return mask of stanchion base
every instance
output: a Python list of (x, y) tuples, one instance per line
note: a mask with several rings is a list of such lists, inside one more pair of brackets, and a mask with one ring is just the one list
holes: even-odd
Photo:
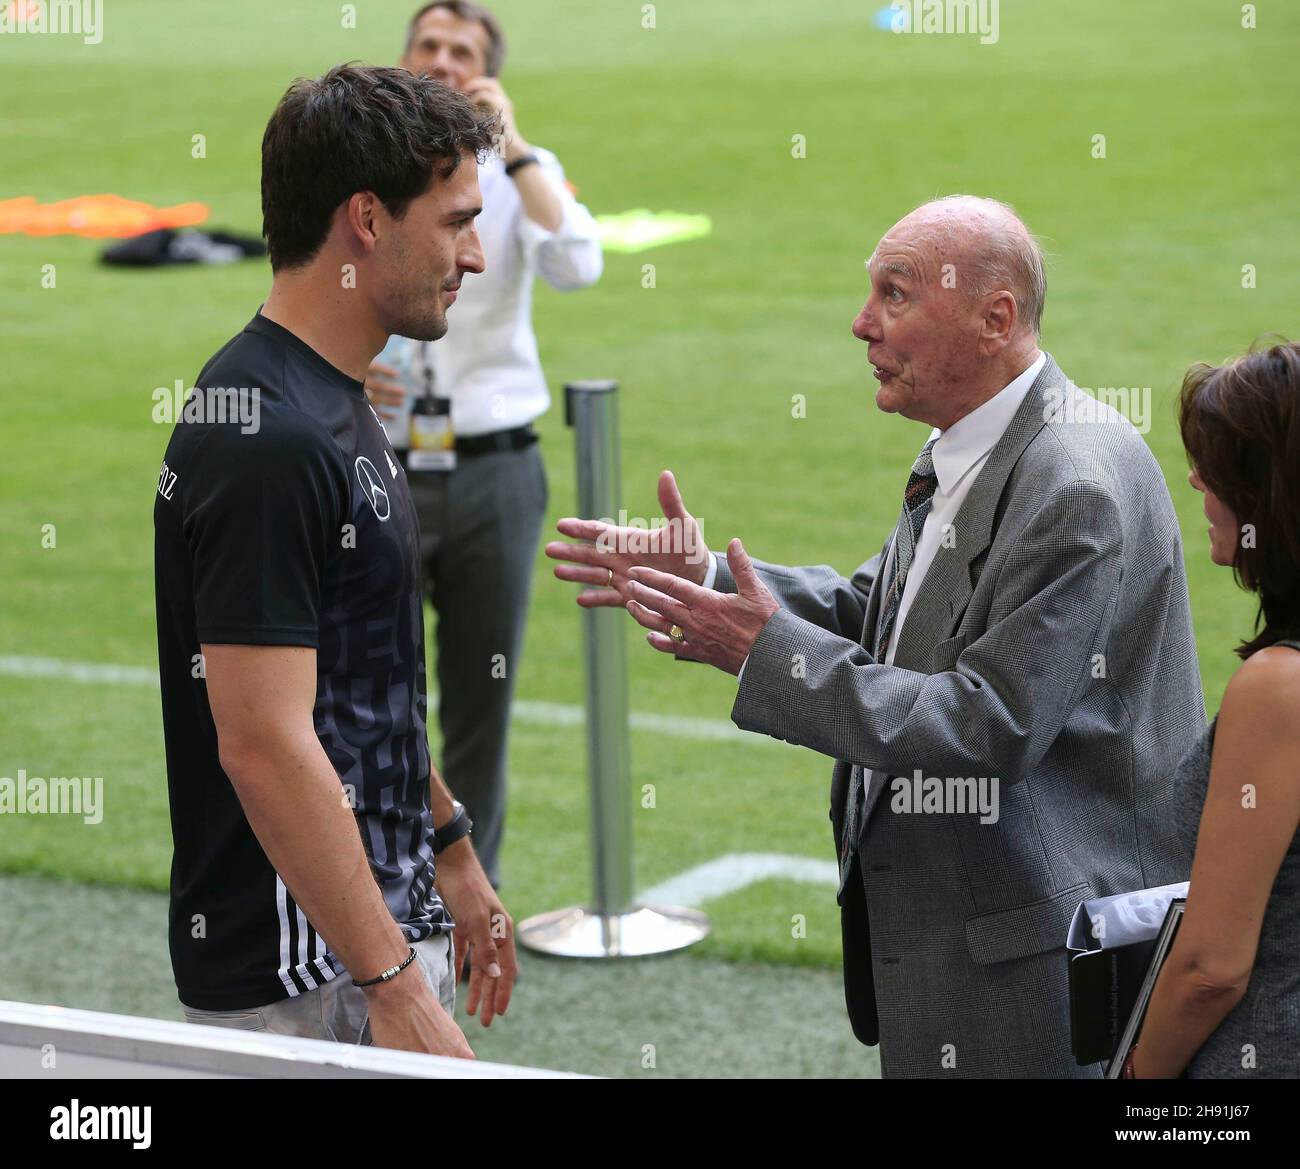
[(516, 926), (516, 937), (521, 944), (532, 950), (557, 956), (580, 958), (607, 958), (634, 957), (665, 953), (685, 948), (704, 938), (710, 931), (709, 919), (704, 913), (688, 908), (660, 906), (641, 906), (619, 914), (604, 915), (582, 907), (570, 907), (531, 917)]

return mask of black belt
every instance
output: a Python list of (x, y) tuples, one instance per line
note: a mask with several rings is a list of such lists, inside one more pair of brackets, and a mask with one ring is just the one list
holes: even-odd
[(455, 437), (455, 448), (458, 455), (470, 456), (494, 452), (513, 451), (523, 449), (539, 441), (539, 436), (530, 423), (520, 427), (477, 435)]
[[(457, 457), (470, 457), (488, 453), (514, 451), (524, 449), (539, 441), (540, 437), (530, 423), (521, 427), (478, 435), (457, 437), (454, 444)], [(396, 452), (403, 465), (409, 470), (409, 449), (403, 448)]]

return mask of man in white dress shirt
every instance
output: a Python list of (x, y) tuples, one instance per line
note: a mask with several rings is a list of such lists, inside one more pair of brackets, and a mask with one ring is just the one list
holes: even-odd
[(511, 696), (520, 661), (533, 563), (548, 497), (545, 470), (532, 423), (551, 405), (532, 326), (532, 283), (538, 274), (560, 292), (591, 286), (601, 275), (603, 262), (595, 221), (569, 190), (556, 156), (527, 142), (517, 128), (513, 105), (498, 79), (506, 51), (503, 30), (488, 9), (465, 0), (440, 0), (420, 8), (410, 22), (401, 66), (458, 89), (502, 118), (501, 154), (479, 167), (483, 211), (477, 222), (486, 268), (460, 287), (447, 335), (437, 346), (417, 345), (409, 366), (416, 391), (415, 412), (391, 365), (373, 364), (366, 386), (404, 460), (421, 527), (421, 552), (428, 593), (437, 615), (437, 677), (444, 775), (470, 814), (476, 851), (494, 887), (501, 883), (499, 856), (505, 819), (507, 734)]

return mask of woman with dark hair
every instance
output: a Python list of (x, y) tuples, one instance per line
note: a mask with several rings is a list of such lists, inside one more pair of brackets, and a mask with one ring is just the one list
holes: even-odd
[(1213, 562), (1232, 569), (1239, 584), (1260, 598), (1255, 636), (1236, 650), (1244, 660), (1227, 687), (1218, 718), (1177, 772), (1178, 814), (1194, 855), (1187, 906), (1176, 941), (1158, 980), (1138, 1044), (1125, 1063), (1126, 1077), (1300, 1077), (1300, 711), (1300, 345), (1292, 343), (1254, 352), (1224, 367), (1195, 366), (1183, 380), (1179, 424), (1192, 467), (1190, 484), (1204, 495)]

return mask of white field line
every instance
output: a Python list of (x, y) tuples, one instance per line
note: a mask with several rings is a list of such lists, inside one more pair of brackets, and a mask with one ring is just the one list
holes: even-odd
[(839, 885), (839, 868), (834, 861), (780, 854), (740, 853), (725, 855), (685, 871), (637, 894), (638, 904), (694, 907), (745, 888), (762, 880), (778, 878), (835, 887)]
[[(83, 662), (43, 657), (0, 655), (0, 676), (55, 679), (88, 684), (96, 684), (157, 687), (159, 677), (155, 668)], [(768, 737), (743, 732), (727, 721), (687, 716), (677, 716), (643, 712), (630, 712), (629, 719), (630, 728), (686, 739), (733, 742), (749, 744), (770, 744), (778, 742)], [(513, 702), (512, 717), (523, 723), (546, 726), (584, 726), (586, 719), (584, 707), (541, 701), (520, 699)], [(436, 702), (437, 694), (430, 692), (429, 703)]]
[(58, 679), (93, 684), (158, 686), (158, 675), (156, 670), (140, 667), (90, 663), (38, 657), (0, 656), (0, 674), (17, 677)]

